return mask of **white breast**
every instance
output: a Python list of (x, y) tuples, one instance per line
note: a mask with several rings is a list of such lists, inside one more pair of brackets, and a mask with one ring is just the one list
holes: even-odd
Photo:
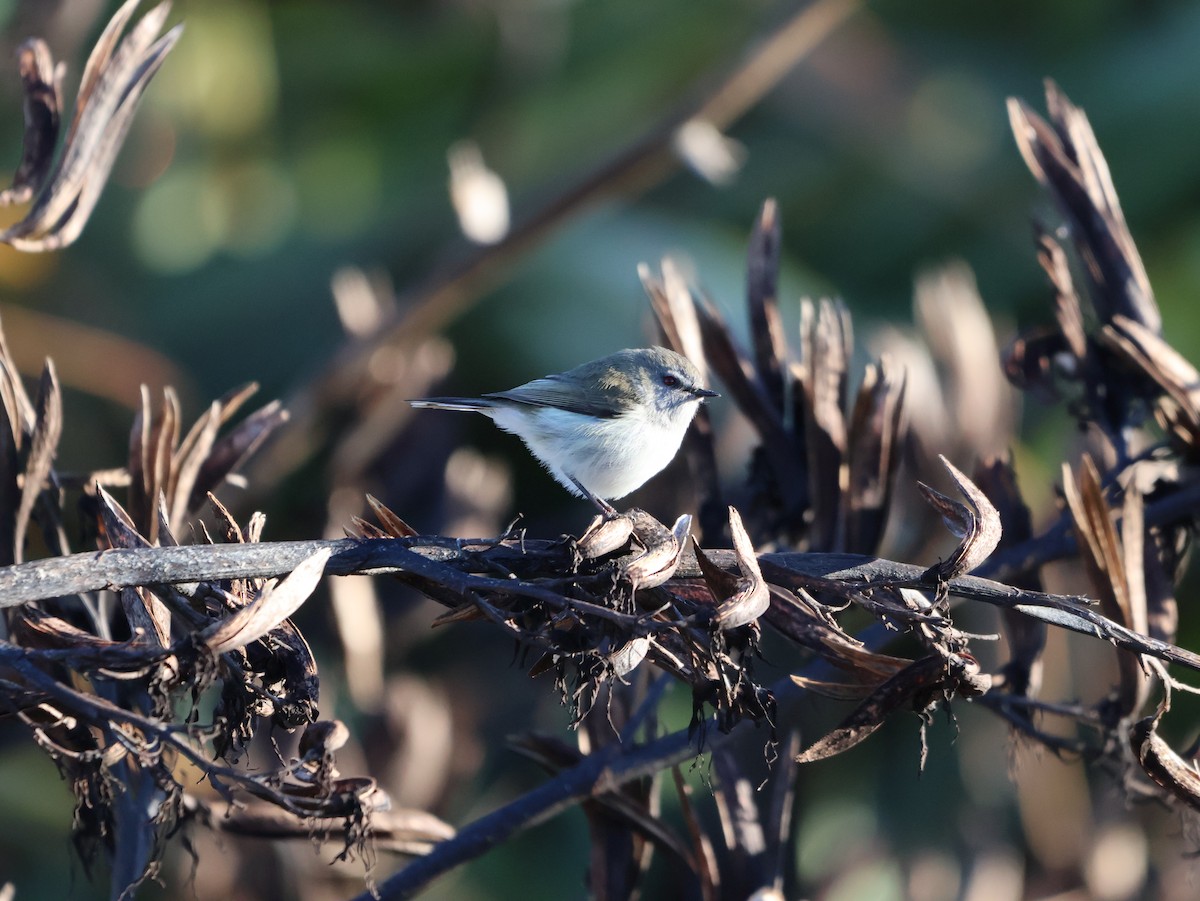
[(574, 494), (580, 494), (571, 482), (572, 476), (599, 497), (611, 500), (627, 495), (662, 470), (675, 457), (697, 405), (689, 404), (668, 421), (639, 414), (603, 419), (546, 407), (501, 406), (485, 411), (499, 427), (520, 436), (534, 455), (561, 484)]

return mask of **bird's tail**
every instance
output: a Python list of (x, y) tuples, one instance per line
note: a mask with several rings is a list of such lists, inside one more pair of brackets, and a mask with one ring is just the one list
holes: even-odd
[(431, 398), (412, 399), (408, 401), (414, 408), (428, 408), (487, 413), (494, 406), (494, 402), (481, 398), (433, 397)]

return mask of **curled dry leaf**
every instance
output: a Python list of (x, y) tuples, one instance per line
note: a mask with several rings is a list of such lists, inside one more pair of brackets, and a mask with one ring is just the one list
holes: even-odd
[[(59, 249), (73, 243), (82, 231), (101, 194), (136, 111), (141, 95), (180, 35), (181, 25), (158, 37), (169, 12), (169, 2), (153, 8), (122, 37), (140, 0), (128, 0), (116, 13), (97, 42), (85, 68), (77, 97), (75, 114), (56, 167), (42, 178), (43, 184), (26, 217), (0, 233), (0, 240), (22, 251), (33, 252)], [(48, 167), (53, 147), (44, 145), (45, 132), (39, 139), (35, 168)], [(43, 81), (49, 60), (34, 61)]]
[(0, 193), (0, 205), (25, 203), (40, 189), (50, 169), (61, 123), (61, 84), (66, 64), (55, 65), (48, 45), (39, 38), (29, 38), (17, 48), (18, 68), (24, 95), (24, 120), (25, 126), (21, 161), (14, 175), (11, 187)]
[(215, 443), (221, 423), (221, 406), (219, 401), (214, 401), (205, 412), (195, 423), (174, 454), (169, 478), (167, 495), (170, 499), (168, 522), (175, 528), (181, 527), (188, 512), (188, 506), (196, 481), (204, 462)]
[(970, 572), (983, 563), (996, 547), (1003, 535), (998, 511), (978, 487), (943, 456), (939, 455), (940, 460), (967, 501), (965, 505), (949, 498), (922, 482), (918, 482), (918, 487), (927, 500), (941, 516), (945, 524), (953, 534), (962, 540), (948, 558), (930, 569), (929, 574), (941, 581), (947, 581)]
[(1074, 284), (1074, 280), (1066, 253), (1057, 238), (1039, 229), (1037, 237), (1039, 262), (1055, 290), (1055, 316), (1066, 348), (1079, 364), (1088, 356), (1087, 339), (1081, 302)]
[(679, 517), (670, 531), (664, 526), (644, 511), (633, 509), (624, 514), (632, 519), (634, 533), (646, 549), (643, 553), (624, 558), (618, 561), (617, 567), (618, 577), (633, 584), (635, 588), (642, 589), (657, 587), (671, 578), (678, 566), (690, 532), (692, 519), (687, 513)]
[(148, 388), (142, 386), (141, 408), (130, 434), (128, 469), (130, 481), (128, 508), (134, 522), (155, 544), (170, 543), (170, 535), (184, 529), (187, 515), (195, 513), (204, 501), (286, 417), (276, 401), (265, 406), (229, 431), (224, 437), (218, 437), (219, 430), (257, 389), (254, 383), (241, 386), (210, 405), (182, 438), (182, 416), (176, 391), (165, 387), (159, 407), (155, 408)]
[(695, 546), (696, 557), (705, 581), (716, 602), (711, 621), (721, 630), (731, 630), (757, 621), (770, 606), (770, 590), (762, 575), (753, 546), (747, 534), (738, 511), (730, 505), (729, 520), (735, 555), (741, 576), (736, 576), (721, 568), (708, 557), (697, 542)]
[(196, 494), (196, 483), (204, 464), (216, 443), (219, 430), (258, 390), (259, 386), (253, 381), (236, 387), (214, 402), (192, 426), (173, 453), (169, 483), (168, 498), (171, 502), (170, 521), (176, 529), (182, 525), (184, 516), (193, 509), (190, 505)]
[(624, 644), (607, 658), (607, 662), (611, 666), (614, 677), (622, 678), (632, 672), (647, 656), (650, 646), (650, 641), (648, 637), (643, 636), (632, 639)]
[(626, 515), (610, 516), (597, 515), (592, 521), (577, 542), (577, 548), (582, 558), (586, 560), (597, 559), (615, 551), (626, 545), (633, 533), (634, 525), (632, 519)]
[(130, 434), (129, 460), (130, 486), (127, 506), (134, 523), (146, 534), (152, 544), (157, 543), (157, 524), (154, 506), (159, 493), (167, 489), (171, 466), (171, 451), (178, 438), (180, 414), (178, 398), (172, 388), (164, 388), (162, 405), (156, 417), (148, 386), (141, 385), (141, 410), (135, 421)]
[(226, 542), (239, 544), (246, 543), (246, 538), (240, 526), (231, 512), (215, 495), (210, 492), (207, 497), (210, 508), (218, 523), (224, 527), (224, 537)]
[(227, 619), (213, 625), (200, 635), (213, 654), (221, 654), (247, 645), (261, 638), (293, 614), (314, 590), (324, 572), (325, 565), (332, 553), (331, 548), (323, 548), (304, 560), (285, 578), (263, 590), (256, 600)]
[(1200, 777), (1193, 764), (1180, 757), (1156, 732), (1158, 717), (1147, 717), (1132, 726), (1129, 733), (1130, 745), (1140, 765), (1149, 778), (1176, 798), (1194, 810), (1200, 811)]

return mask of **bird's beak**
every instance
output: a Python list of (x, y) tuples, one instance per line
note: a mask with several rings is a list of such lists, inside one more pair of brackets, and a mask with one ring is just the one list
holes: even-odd
[(690, 390), (694, 396), (701, 400), (712, 398), (720, 397), (719, 393), (708, 389), (700, 388), (694, 388)]

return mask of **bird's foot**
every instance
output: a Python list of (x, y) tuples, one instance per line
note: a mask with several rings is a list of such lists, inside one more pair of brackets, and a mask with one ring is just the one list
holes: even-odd
[(621, 515), (618, 510), (605, 500), (596, 495), (587, 488), (577, 479), (573, 476), (568, 476), (573, 485), (581, 492), (582, 496), (591, 501), (597, 508), (605, 519), (613, 519), (617, 518)]

